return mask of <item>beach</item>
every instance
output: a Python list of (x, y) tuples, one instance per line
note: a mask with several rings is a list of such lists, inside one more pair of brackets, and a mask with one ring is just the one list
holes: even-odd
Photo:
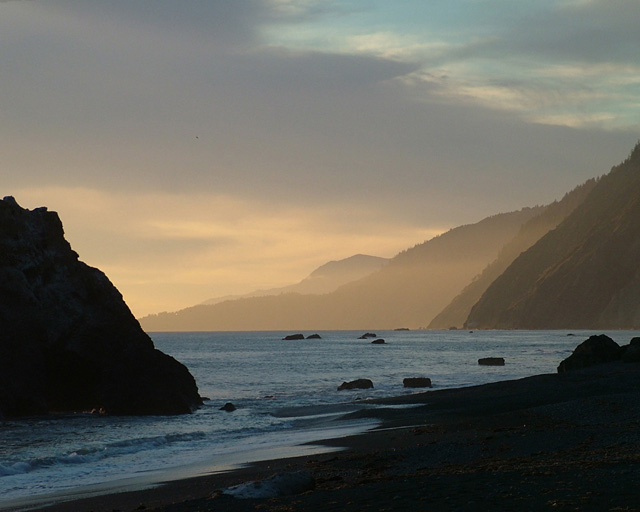
[[(458, 389), (440, 390), (379, 400), (384, 407), (360, 411), (357, 415), (374, 415), (382, 421), (380, 427), (360, 435), (328, 440), (321, 444), (344, 450), (301, 457), (261, 462), (229, 472), (176, 481), (150, 489), (93, 497), (37, 509), (52, 512), (155, 510), (165, 512), (323, 510), (548, 510), (627, 511), (640, 510), (640, 365), (611, 363), (562, 374), (549, 374)], [(225, 490), (252, 481), (262, 481), (276, 475), (302, 474), (312, 478), (312, 489), (276, 497), (241, 499), (229, 496)]]

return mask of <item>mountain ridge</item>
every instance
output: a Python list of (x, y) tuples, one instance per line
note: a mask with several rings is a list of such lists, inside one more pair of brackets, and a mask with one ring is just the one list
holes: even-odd
[(288, 293), (315, 294), (329, 293), (343, 285), (366, 276), (378, 270), (388, 263), (391, 259), (363, 254), (357, 254), (338, 260), (332, 260), (315, 269), (306, 277), (297, 283), (275, 288), (256, 290), (247, 294), (231, 295), (209, 299), (198, 305), (213, 305), (230, 300), (235, 300), (245, 298), (284, 294)]
[(456, 227), (438, 236), (399, 253), (377, 272), (342, 286), (328, 294), (314, 296), (288, 293), (270, 297), (254, 297), (223, 302), (210, 306), (199, 305), (176, 312), (149, 316), (139, 319), (145, 330), (279, 330), (302, 329), (376, 329), (405, 327), (414, 328), (423, 327), (478, 273), (497, 256), (499, 249), (513, 237), (524, 223), (542, 211), (543, 207), (535, 207), (491, 216), (476, 223)]
[(466, 325), (471, 328), (511, 328), (530, 329), (583, 328), (587, 329), (640, 327), (640, 213), (640, 142), (627, 159), (600, 178), (583, 203), (574, 210), (564, 221), (516, 259), (488, 288), (470, 312)]

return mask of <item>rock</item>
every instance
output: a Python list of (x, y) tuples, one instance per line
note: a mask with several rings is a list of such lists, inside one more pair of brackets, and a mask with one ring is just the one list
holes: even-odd
[(574, 370), (603, 363), (614, 361), (619, 359), (621, 354), (620, 346), (608, 336), (602, 334), (591, 336), (577, 347), (570, 356), (561, 362), (557, 369), (558, 373)]
[(403, 386), (409, 388), (419, 388), (432, 387), (432, 383), (430, 378), (422, 377), (416, 378), (407, 378), (403, 379)]
[(482, 358), (478, 359), (478, 363), (479, 365), (490, 366), (504, 366), (505, 362), (504, 358), (498, 357), (490, 357), (486, 358)]
[(316, 333), (308, 336), (307, 339), (322, 339), (320, 335)]
[(12, 197), (0, 200), (0, 416), (8, 417), (41, 414), (50, 412), (103, 411), (108, 414), (174, 414), (190, 412), (202, 403), (194, 380), (187, 368), (171, 357), (157, 350), (128, 308), (119, 292), (102, 272), (81, 262), (64, 237), (62, 224), (57, 214), (42, 207), (31, 211), (20, 207)]
[(635, 337), (630, 340), (630, 345), (633, 346), (640, 346), (640, 337)]
[(383, 339), (376, 339), (371, 342), (371, 344), (384, 344), (387, 342)]
[(373, 388), (373, 382), (369, 379), (358, 379), (348, 382), (344, 382), (336, 389), (338, 390), (365, 389)]
[(358, 339), (376, 338), (378, 336), (374, 333), (367, 332), (359, 337)]
[(636, 362), (640, 362), (640, 344), (630, 344), (622, 347), (620, 352), (622, 361), (629, 363)]
[(239, 499), (263, 499), (295, 495), (315, 489), (315, 481), (310, 471), (298, 471), (278, 474), (272, 476), (264, 480), (247, 482), (242, 484), (218, 491), (212, 497), (230, 496)]
[(236, 410), (237, 409), (235, 405), (233, 403), (229, 402), (228, 402), (218, 410), (229, 412), (232, 412)]
[(302, 334), (291, 334), (293, 335), (288, 335), (283, 338), (283, 340), (302, 340), (304, 339), (304, 335)]

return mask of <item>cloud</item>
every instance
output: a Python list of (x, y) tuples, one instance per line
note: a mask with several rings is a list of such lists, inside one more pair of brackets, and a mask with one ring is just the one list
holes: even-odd
[[(604, 2), (579, 3), (447, 2), (380, 3), (376, 8), (348, 2), (306, 2), (242, 0), (132, 1), (49, 0), (3, 3), (0, 27), (3, 48), (0, 135), (3, 188), (31, 207), (43, 204), (59, 210), (70, 238), (84, 259), (108, 272), (140, 314), (183, 307), (212, 296), (293, 282), (326, 261), (365, 251), (386, 256), (424, 240), (437, 231), (502, 211), (554, 200), (584, 180), (602, 173), (628, 153), (638, 136), (630, 127), (638, 108), (637, 67), (628, 50), (637, 40), (631, 3), (623, 0), (608, 12)], [(588, 50), (590, 29), (609, 32), (610, 61)]]

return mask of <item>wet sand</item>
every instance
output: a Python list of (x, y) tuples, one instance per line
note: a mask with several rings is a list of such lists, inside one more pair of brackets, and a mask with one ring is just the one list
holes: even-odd
[[(235, 471), (176, 481), (151, 489), (95, 497), (37, 509), (52, 512), (101, 512), (147, 510), (167, 512), (283, 511), (382, 510), (539, 511), (640, 511), (640, 364), (612, 363), (574, 372), (545, 375), (461, 389), (433, 391), (377, 401), (390, 407), (361, 411), (357, 416), (374, 416), (382, 420), (382, 426), (364, 434), (325, 441), (328, 446), (345, 448), (343, 451), (262, 462)], [(300, 470), (312, 476), (315, 487), (302, 493), (262, 499), (238, 499), (218, 492), (231, 486)], [(404, 403), (416, 407), (396, 408)]]

